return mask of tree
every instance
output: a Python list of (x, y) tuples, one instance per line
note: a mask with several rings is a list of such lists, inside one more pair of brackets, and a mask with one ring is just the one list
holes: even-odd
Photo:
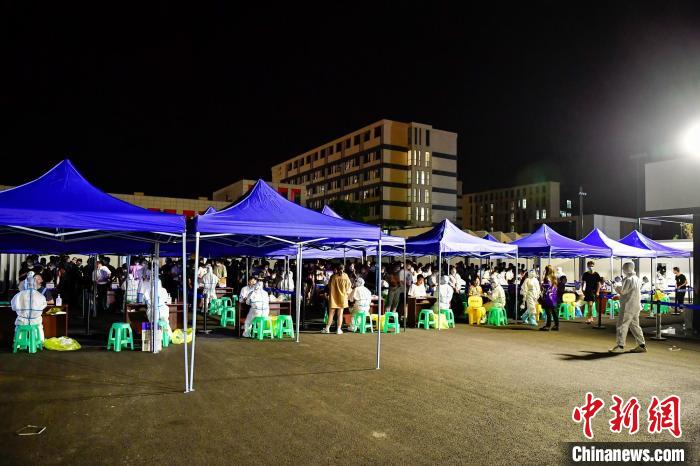
[(330, 207), (340, 216), (345, 219), (363, 222), (365, 217), (369, 215), (369, 209), (367, 205), (343, 200), (335, 200), (330, 203)]
[(683, 233), (686, 238), (691, 239), (693, 238), (693, 224), (691, 223), (683, 223), (682, 225), (682, 229)]

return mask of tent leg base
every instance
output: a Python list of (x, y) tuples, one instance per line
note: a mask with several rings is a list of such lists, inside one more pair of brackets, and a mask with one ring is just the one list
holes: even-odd
[(594, 329), (604, 329), (607, 327), (604, 325), (595, 325), (590, 328)]
[(654, 337), (649, 337), (649, 339), (657, 341), (663, 341), (667, 340), (667, 338), (660, 336), (652, 336)]

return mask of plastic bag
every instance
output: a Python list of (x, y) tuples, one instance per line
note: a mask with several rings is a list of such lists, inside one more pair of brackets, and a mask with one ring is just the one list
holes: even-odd
[(80, 344), (75, 340), (71, 338), (65, 337), (55, 337), (44, 340), (44, 347), (49, 350), (60, 351), (72, 351), (77, 350), (81, 348)]
[[(184, 343), (184, 333), (181, 329), (177, 329), (172, 332), (171, 343), (180, 345)], [(190, 343), (192, 340), (192, 328), (187, 328), (187, 343)]]

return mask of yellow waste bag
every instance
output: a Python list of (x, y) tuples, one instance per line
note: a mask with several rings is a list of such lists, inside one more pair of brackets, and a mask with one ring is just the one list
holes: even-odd
[(81, 345), (75, 340), (71, 338), (65, 337), (55, 337), (51, 338), (45, 339), (44, 343), (44, 347), (49, 350), (60, 351), (72, 351), (80, 349)]
[[(183, 344), (184, 342), (184, 333), (181, 329), (177, 329), (172, 332), (171, 342), (174, 344)], [(192, 328), (188, 328), (187, 331), (187, 343), (190, 343), (192, 340)]]

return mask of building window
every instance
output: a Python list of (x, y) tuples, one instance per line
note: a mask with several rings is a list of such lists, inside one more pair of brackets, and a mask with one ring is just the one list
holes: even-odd
[(415, 207), (415, 217), (416, 221), (420, 221), (419, 212), (419, 208), (417, 207)]
[(360, 143), (360, 135), (355, 135), (353, 139), (353, 145), (359, 145)]
[(566, 207), (567, 209), (571, 209), (572, 207), (572, 201), (570, 200), (566, 200)]
[(540, 218), (540, 211), (538, 210), (536, 210), (536, 219), (539, 220)]
[(407, 220), (410, 222), (412, 219), (411, 212), (412, 214), (412, 209), (409, 207), (407, 210)]
[(423, 207), (421, 207), (420, 210), (421, 219), (420, 220), (421, 222), (425, 221), (425, 208)]
[(490, 203), (489, 208), (490, 212), (494, 212), (494, 204), (492, 203)]
[(363, 141), (365, 142), (369, 141), (370, 137), (370, 132), (368, 129), (363, 135)]
[(428, 167), (430, 162), (430, 152), (426, 151), (425, 154), (425, 166)]
[(515, 219), (515, 215), (516, 214), (512, 213), (510, 215), (510, 222), (513, 223), (514, 223)]
[(547, 213), (546, 209), (542, 209), (541, 218), (542, 219), (546, 219), (547, 217)]
[(424, 198), (426, 203), (430, 203), (430, 191), (429, 189), (425, 189), (424, 194)]
[(336, 143), (335, 150), (337, 152), (341, 152), (342, 150), (342, 144), (343, 143), (340, 142)]
[(522, 209), (526, 209), (527, 207), (527, 200), (528, 199), (524, 198), (521, 200), (522, 204)]
[(426, 146), (430, 146), (430, 130), (428, 129), (426, 129)]
[(423, 171), (419, 172), (421, 173), (421, 184), (425, 185), (425, 172)]
[(430, 172), (427, 172), (426, 175), (426, 184), (429, 185), (430, 185)]
[(382, 133), (382, 126), (378, 126), (374, 128), (374, 137), (376, 138), (381, 137)]
[(349, 137), (347, 140), (346, 138), (345, 144), (345, 148), (348, 149), (351, 147), (351, 140)]

